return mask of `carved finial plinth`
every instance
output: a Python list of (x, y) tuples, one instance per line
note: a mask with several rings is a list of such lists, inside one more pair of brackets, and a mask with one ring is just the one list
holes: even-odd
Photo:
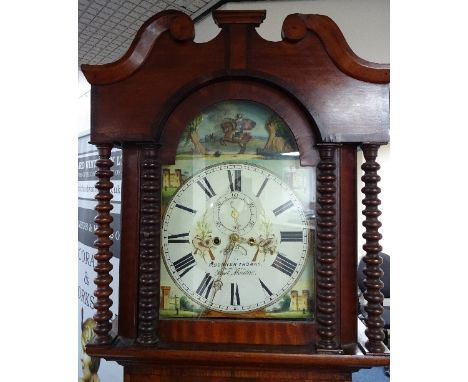
[(318, 148), (320, 159), (317, 169), (317, 256), (316, 261), (317, 273), (317, 279), (316, 283), (317, 293), (316, 315), (318, 340), (317, 345), (317, 352), (341, 352), (337, 339), (336, 279), (336, 237), (337, 233), (336, 210), (336, 194), (337, 190), (335, 173), (336, 167), (335, 157), (336, 145), (332, 144), (319, 144)]
[(382, 250), (379, 242), (382, 237), (378, 230), (382, 226), (378, 218), (381, 214), (378, 207), (381, 203), (378, 197), (380, 190), (378, 184), (380, 177), (377, 173), (381, 166), (376, 161), (379, 144), (363, 144), (362, 148), (365, 160), (361, 167), (365, 174), (361, 178), (364, 183), (362, 190), (365, 196), (363, 202), (365, 208), (363, 212), (365, 219), (363, 223), (365, 230), (363, 237), (367, 242), (362, 246), (366, 253), (363, 259), (366, 265), (363, 271), (365, 275), (364, 283), (366, 288), (364, 293), (364, 297), (367, 302), (365, 309), (367, 316), (365, 320), (367, 328), (365, 332), (368, 339), (365, 345), (366, 349), (372, 353), (381, 353), (385, 352), (385, 346), (383, 342), (385, 336), (383, 331), (384, 323), (382, 316), (384, 311), (383, 304), (384, 297), (381, 291), (383, 284), (380, 278), (384, 274), (381, 268), (382, 260), (379, 254)]
[(110, 297), (112, 293), (112, 289), (110, 285), (112, 281), (112, 277), (110, 273), (113, 267), (110, 261), (113, 255), (109, 250), (113, 242), (109, 237), (114, 232), (110, 226), (112, 219), (110, 212), (113, 208), (111, 201), (113, 197), (110, 191), (114, 185), (110, 180), (113, 174), (110, 169), (114, 163), (110, 159), (112, 145), (97, 145), (99, 158), (96, 162), (97, 171), (95, 176), (99, 179), (96, 184), (96, 188), (98, 192), (95, 198), (97, 202), (95, 209), (98, 213), (94, 220), (97, 225), (95, 232), (97, 238), (93, 244), (97, 249), (95, 256), (96, 264), (94, 269), (97, 274), (94, 281), (96, 288), (94, 294), (96, 298), (94, 303), (95, 313), (93, 318), (96, 323), (94, 328), (96, 344), (106, 344), (111, 342), (112, 338), (110, 332), (112, 327), (111, 320), (113, 315), (110, 309), (113, 303)]
[(282, 38), (289, 41), (294, 42), (302, 40), (306, 35), (307, 31), (307, 27), (303, 19), (297, 14), (291, 14), (286, 17), (283, 23), (282, 30)]
[(174, 17), (170, 24), (169, 29), (172, 37), (179, 41), (192, 41), (195, 36), (195, 29), (193, 20), (189, 16), (184, 14), (181, 14)]
[(143, 159), (141, 163), (140, 204), (140, 233), (139, 298), (138, 323), (138, 342), (142, 344), (155, 344), (158, 340), (159, 301), (160, 259), (159, 255), (160, 239), (160, 197), (161, 191), (160, 187), (161, 175), (160, 163), (157, 159), (157, 147), (154, 145), (148, 145), (143, 147)]
[(213, 13), (213, 18), (215, 22), (218, 26), (223, 27), (227, 25), (244, 24), (249, 24), (258, 27), (264, 20), (266, 16), (266, 10), (214, 10)]

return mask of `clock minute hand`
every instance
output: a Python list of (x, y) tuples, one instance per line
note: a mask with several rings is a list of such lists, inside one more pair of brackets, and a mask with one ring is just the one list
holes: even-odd
[(223, 250), (224, 258), (222, 265), (217, 277), (213, 282), (213, 292), (209, 302), (207, 306), (212, 306), (216, 294), (222, 287), (222, 283), (221, 279), (230, 257), (235, 247), (236, 243), (239, 239), (239, 235), (235, 234), (230, 234), (228, 246)]
[[(239, 239), (239, 235), (238, 235), (234, 233), (230, 235), (229, 239), (229, 243), (223, 251), (224, 258), (217, 278), (214, 282), (213, 287), (219, 286), (218, 287), (218, 289), (215, 289), (213, 295), (220, 289), (221, 289), (222, 284), (221, 279), (224, 273), (224, 271), (228, 263), (230, 257), (234, 249), (236, 244)], [(216, 282), (218, 285), (214, 286)]]
[(240, 215), (236, 208), (233, 205), (233, 201), (231, 201), (230, 205), (232, 209), (231, 214), (232, 219), (233, 217), (234, 223), (234, 227), (237, 231), (238, 230), (240, 225), (239, 224), (238, 220)]

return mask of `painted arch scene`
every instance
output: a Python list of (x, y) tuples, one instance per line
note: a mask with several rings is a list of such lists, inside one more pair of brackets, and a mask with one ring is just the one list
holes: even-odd
[(229, 159), (233, 158), (243, 160), (264, 158), (279, 159), (292, 155), (297, 155), (298, 151), (294, 137), (285, 122), (275, 113), (265, 106), (249, 101), (234, 100), (217, 103), (206, 109), (191, 120), (183, 134), (177, 150), (177, 159), (186, 159), (196, 156), (212, 157), (214, 159)]

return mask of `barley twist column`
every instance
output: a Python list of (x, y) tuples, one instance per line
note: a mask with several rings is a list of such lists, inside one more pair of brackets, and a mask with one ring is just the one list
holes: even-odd
[(160, 259), (159, 255), (160, 241), (160, 193), (161, 169), (160, 164), (157, 158), (157, 145), (147, 145), (142, 148), (140, 199), (140, 254), (139, 279), (138, 342), (142, 344), (155, 344), (158, 340), (159, 301), (160, 295), (159, 289), (160, 271)]
[(378, 218), (381, 214), (378, 207), (381, 203), (378, 197), (380, 190), (378, 184), (380, 177), (377, 173), (381, 166), (376, 161), (379, 144), (362, 144), (362, 148), (365, 160), (361, 167), (364, 172), (362, 179), (364, 186), (361, 190), (365, 196), (362, 203), (366, 206), (362, 214), (366, 217), (362, 225), (366, 228), (363, 237), (367, 242), (362, 246), (365, 252), (364, 261), (366, 265), (363, 272), (365, 276), (364, 282), (366, 289), (364, 293), (364, 297), (367, 302), (365, 309), (367, 316), (365, 320), (367, 328), (365, 332), (368, 340), (365, 344), (366, 349), (372, 353), (381, 353), (385, 352), (385, 347), (383, 343), (384, 337), (384, 321), (382, 320), (384, 295), (380, 292), (384, 285), (380, 279), (383, 274), (381, 267), (382, 259), (379, 254), (383, 250), (378, 241), (383, 237), (378, 230), (382, 226)]
[(336, 168), (335, 158), (336, 144), (320, 144), (317, 145), (320, 157), (320, 161), (317, 167), (317, 253), (316, 257), (317, 277), (316, 283), (317, 295), (316, 315), (318, 340), (317, 347), (317, 352), (326, 352), (341, 353), (337, 338), (336, 279), (336, 230), (337, 226), (336, 215), (336, 195), (337, 189), (335, 172)]
[(110, 158), (112, 146), (111, 144), (97, 144), (99, 158), (96, 162), (97, 169), (96, 174), (98, 180), (95, 187), (99, 191), (95, 197), (97, 204), (95, 209), (98, 213), (94, 220), (97, 225), (95, 232), (97, 238), (93, 245), (98, 249), (94, 257), (96, 261), (94, 269), (97, 274), (94, 281), (96, 288), (94, 295), (96, 299), (94, 303), (95, 313), (93, 318), (96, 323), (94, 328), (95, 336), (94, 342), (97, 344), (107, 344), (111, 342), (112, 338), (110, 332), (112, 327), (111, 320), (113, 315), (110, 309), (113, 303), (110, 297), (113, 291), (110, 285), (113, 279), (110, 273), (113, 267), (110, 261), (113, 255), (110, 249), (113, 242), (109, 237), (114, 232), (110, 226), (113, 220), (110, 213), (113, 208), (111, 201), (113, 197), (110, 191), (114, 185), (110, 180), (113, 174), (111, 170), (113, 163)]

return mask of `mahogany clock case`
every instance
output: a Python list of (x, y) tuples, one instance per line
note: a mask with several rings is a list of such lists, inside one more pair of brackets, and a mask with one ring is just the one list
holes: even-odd
[[(275, 111), (291, 128), (299, 148), (301, 164), (305, 166), (316, 166), (319, 160), (318, 153), (314, 147), (317, 141), (314, 135), (315, 123), (307, 118), (295, 102), (274, 88), (251, 81), (237, 79), (213, 83), (193, 93), (178, 105), (167, 119), (157, 141), (162, 142), (159, 151), (161, 165), (174, 163), (176, 150), (181, 134), (196, 113), (218, 102), (236, 99), (253, 101), (264, 105)], [(265, 322), (201, 320), (195, 321), (179, 320), (159, 320), (159, 338), (164, 341), (176, 342), (226, 343), (301, 345), (314, 343), (315, 322), (273, 323)], [(356, 341), (356, 337), (349, 334), (356, 333), (355, 320), (357, 313), (354, 301), (349, 292), (353, 289), (351, 280), (355, 280), (356, 259), (354, 248), (356, 249), (355, 232), (349, 232), (355, 224), (350, 224), (355, 215), (349, 212), (356, 211), (355, 194), (355, 147), (341, 148), (337, 152), (340, 183), (340, 211), (336, 214), (349, 224), (338, 224), (343, 230), (342, 239), (348, 238), (348, 243), (340, 248), (338, 272), (342, 270), (345, 277), (337, 279), (337, 289), (340, 290), (338, 301), (344, 295), (338, 310), (342, 312), (343, 335), (345, 342), (351, 343)], [(127, 226), (137, 226), (137, 216), (130, 223), (126, 206), (137, 203), (126, 198), (126, 191), (140, 188), (139, 178), (135, 172), (139, 170), (138, 166), (127, 167), (125, 159), (128, 155), (142, 156), (141, 148), (123, 145), (124, 165), (123, 169), (122, 224), (122, 242), (121, 268), (125, 270), (125, 277), (120, 278), (119, 332), (136, 320), (137, 299), (126, 296), (128, 292), (133, 290), (133, 297), (137, 295), (138, 285), (137, 253), (130, 257), (126, 245)], [(126, 265), (131, 262), (133, 269)], [(341, 161), (343, 155), (347, 160)]]
[[(328, 17), (317, 15), (291, 15), (286, 18), (282, 30), (283, 40), (278, 42), (264, 41), (254, 29), (264, 20), (265, 11), (215, 11), (214, 17), (221, 30), (217, 37), (201, 45), (193, 42), (194, 30), (192, 20), (180, 12), (166, 11), (154, 16), (142, 26), (127, 54), (115, 63), (99, 66), (83, 65), (82, 70), (91, 85), (91, 143), (96, 145), (100, 154), (97, 189), (97, 240), (95, 344), (88, 346), (89, 353), (126, 364), (155, 361), (197, 359), (200, 365), (207, 365), (217, 348), (220, 352), (215, 364), (232, 364), (241, 361), (222, 359), (223, 352), (244, 353), (246, 365), (261, 356), (252, 354), (257, 346), (267, 353), (277, 353), (278, 365), (292, 362), (307, 368), (321, 364), (328, 368), (353, 370), (371, 365), (388, 363), (388, 356), (365, 357), (357, 346), (358, 338), (356, 289), (357, 247), (357, 149), (362, 146), (366, 157), (368, 212), (367, 255), (376, 271), (368, 279), (370, 294), (376, 296), (374, 309), (369, 314), (367, 336), (371, 344), (369, 353), (383, 354), (385, 350), (381, 345), (378, 270), (378, 191), (375, 159), (379, 145), (388, 141), (388, 96), (389, 66), (366, 62), (354, 55), (337, 26)], [(174, 163), (180, 137), (190, 120), (199, 112), (217, 103), (231, 100), (251, 101), (263, 105), (278, 114), (290, 128), (298, 146), (301, 165), (317, 167), (317, 213), (315, 321), (218, 320), (206, 318), (198, 320), (159, 319), (160, 289), (161, 167)], [(111, 173), (110, 150), (113, 145), (121, 146), (123, 152), (118, 333), (111, 333), (110, 245)], [(334, 355), (317, 356), (316, 350)]]

